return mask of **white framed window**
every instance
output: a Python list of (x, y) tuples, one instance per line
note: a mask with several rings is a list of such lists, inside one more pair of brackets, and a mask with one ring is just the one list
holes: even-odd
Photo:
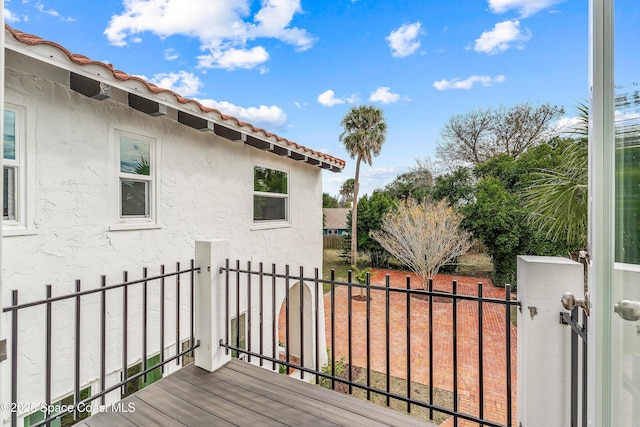
[(157, 211), (156, 204), (158, 192), (158, 164), (156, 155), (158, 148), (158, 144), (155, 138), (118, 129), (114, 129), (114, 146), (116, 173), (116, 224), (111, 226), (109, 230), (120, 230), (150, 228), (155, 228), (157, 223)]
[(21, 157), (20, 149), (23, 142), (20, 137), (20, 133), (17, 129), (16, 118), (20, 124), (20, 115), (16, 110), (5, 107), (4, 115), (3, 156), (3, 192), (4, 196), (3, 215), (3, 221), (16, 221), (18, 217), (19, 188), (20, 163)]
[(289, 173), (285, 171), (273, 169), (261, 166), (254, 166), (253, 219), (254, 223), (289, 223)]
[(29, 234), (35, 233), (33, 226), (33, 179), (27, 170), (29, 166), (33, 171), (33, 164), (28, 165), (27, 157), (34, 154), (27, 153), (26, 122), (26, 111), (24, 107), (6, 103), (4, 107), (3, 162), (3, 232), (5, 236)]

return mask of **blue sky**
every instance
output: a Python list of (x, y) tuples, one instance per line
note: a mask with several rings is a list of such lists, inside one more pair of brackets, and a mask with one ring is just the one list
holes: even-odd
[(336, 195), (341, 184), (354, 174), (354, 164), (339, 142), (340, 120), (352, 105), (373, 104), (383, 108), (388, 125), (388, 137), (379, 157), (361, 171), (362, 191), (367, 193), (387, 183), (414, 164), (416, 158), (432, 157), (441, 129), (450, 116), (481, 108), (509, 107), (521, 102), (550, 103), (565, 107), (568, 117), (574, 115), (574, 104), (588, 99), (588, 2), (583, 0), (452, 0), (445, 2), (417, 0), (389, 1), (375, 0), (102, 0), (98, 1), (40, 0), (5, 0), (5, 19), (12, 27), (59, 43), (71, 51), (114, 64), (116, 68), (151, 81), (299, 143), (348, 161), (343, 174), (323, 172), (324, 191)]

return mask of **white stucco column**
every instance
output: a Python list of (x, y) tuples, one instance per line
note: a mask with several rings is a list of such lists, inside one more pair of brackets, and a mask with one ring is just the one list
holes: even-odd
[(518, 423), (523, 427), (543, 426), (548, 427), (562, 427), (570, 425), (571, 396), (570, 391), (570, 345), (571, 333), (570, 326), (561, 324), (559, 320), (559, 314), (562, 310), (561, 297), (564, 292), (572, 292), (576, 298), (582, 298), (584, 293), (583, 265), (565, 258), (557, 257), (519, 256), (517, 270), (518, 296), (522, 304), (522, 311), (518, 315), (518, 346), (517, 350), (518, 388)]
[(195, 365), (213, 372), (231, 359), (230, 353), (226, 356), (224, 348), (220, 347), (219, 342), (224, 336), (225, 331), (224, 290), (223, 275), (219, 274), (219, 269), (225, 265), (225, 260), (229, 258), (230, 250), (230, 242), (226, 240), (206, 240), (196, 241), (195, 252), (195, 262), (200, 271), (196, 276), (195, 291), (195, 338), (200, 341), (200, 345), (195, 351)]

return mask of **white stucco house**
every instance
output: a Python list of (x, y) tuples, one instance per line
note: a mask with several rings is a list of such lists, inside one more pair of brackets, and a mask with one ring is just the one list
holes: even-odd
[[(228, 239), (229, 259), (316, 268), (322, 265), (322, 171), (341, 172), (346, 162), (278, 136), (118, 70), (111, 65), (74, 54), (55, 43), (5, 27), (5, 32), (4, 198), (2, 232), (2, 308), (12, 305), (12, 290), (19, 290), (19, 303), (44, 299), (46, 285), (51, 283), (53, 296), (73, 293), (78, 279), (83, 290), (100, 287), (100, 275), (106, 274), (106, 285), (121, 282), (125, 270), (131, 279), (139, 279), (145, 266), (152, 277), (163, 263), (171, 270), (177, 261), (188, 267), (197, 240)], [(18, 345), (18, 402), (39, 402), (45, 399), (43, 310), (20, 313), (20, 341)], [(73, 300), (53, 306), (53, 356), (51, 402), (59, 401), (73, 391), (73, 322), (57, 318), (55, 313), (74, 309)], [(91, 367), (97, 363), (98, 333), (91, 325), (98, 323), (98, 295), (83, 297), (80, 388), (98, 387), (99, 371)], [(122, 376), (121, 349), (122, 302), (115, 301), (107, 306), (107, 341), (110, 351), (106, 359), (107, 385), (117, 383)], [(159, 330), (151, 329), (147, 341), (147, 357), (176, 352), (175, 332), (166, 332), (164, 348), (160, 348)], [(129, 366), (141, 363), (141, 332), (129, 332)], [(179, 321), (189, 326), (188, 285), (180, 289)], [(2, 363), (1, 401), (9, 402), (10, 364)], [(129, 297), (129, 324), (140, 322), (140, 309), (134, 309), (141, 293), (132, 291)], [(158, 288), (149, 288), (149, 323), (158, 318)], [(175, 291), (167, 286), (166, 319), (176, 319)], [(2, 337), (10, 337), (10, 318), (5, 314)], [(180, 346), (190, 334), (186, 326), (180, 333)], [(31, 414), (25, 408), (18, 414), (19, 420)], [(305, 283), (305, 293), (312, 301), (314, 294)], [(118, 400), (120, 393), (117, 389), (107, 400)], [(9, 422), (4, 413), (0, 425)], [(278, 290), (278, 303), (284, 298)]]

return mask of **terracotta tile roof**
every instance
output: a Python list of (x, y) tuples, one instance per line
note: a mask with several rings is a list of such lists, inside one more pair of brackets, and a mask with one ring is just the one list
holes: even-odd
[(184, 97), (168, 89), (162, 88), (139, 77), (130, 75), (122, 71), (115, 69), (113, 65), (91, 59), (83, 55), (72, 53), (62, 46), (55, 42), (43, 39), (35, 35), (25, 33), (15, 29), (5, 23), (5, 29), (19, 42), (29, 46), (46, 45), (57, 48), (67, 56), (71, 62), (80, 66), (95, 65), (100, 66), (107, 70), (116, 79), (122, 81), (127, 81), (134, 80), (143, 84), (151, 94), (167, 93), (173, 96), (180, 104), (194, 104), (204, 113), (215, 113), (223, 120), (228, 120), (233, 121), (240, 127), (245, 128), (249, 128), (249, 131), (255, 134), (262, 134), (268, 138), (274, 138), (280, 143), (286, 146), (300, 151), (303, 153), (336, 165), (341, 168), (345, 167), (346, 162), (340, 159), (318, 151), (309, 148), (272, 133), (264, 129), (255, 127), (232, 116), (226, 115), (216, 109), (204, 106), (198, 101)]

